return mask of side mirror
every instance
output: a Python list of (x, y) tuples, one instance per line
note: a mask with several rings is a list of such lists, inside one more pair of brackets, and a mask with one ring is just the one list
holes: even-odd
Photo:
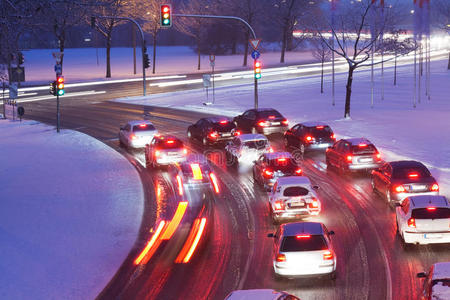
[(267, 237), (273, 238), (276, 236), (272, 233), (268, 233), (270, 234), (267, 234)]
[(421, 273), (417, 273), (417, 277), (420, 278), (426, 278), (427, 274), (424, 272), (419, 272)]
[(331, 235), (335, 235), (335, 232), (332, 230), (328, 232), (330, 236)]
[(401, 207), (401, 203), (397, 202), (395, 203), (395, 207)]
[(311, 187), (314, 189), (317, 190), (319, 189), (319, 186), (315, 185)]

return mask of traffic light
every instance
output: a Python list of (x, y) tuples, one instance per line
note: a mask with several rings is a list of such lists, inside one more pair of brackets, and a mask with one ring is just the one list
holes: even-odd
[(56, 92), (58, 96), (61, 96), (65, 94), (64, 87), (64, 77), (62, 76), (57, 76), (56, 85)]
[(24, 56), (22, 52), (18, 52), (17, 61), (18, 65), (22, 65), (24, 62)]
[(169, 4), (163, 4), (165, 5), (161, 5), (160, 16), (160, 24), (162, 28), (168, 28), (172, 26), (172, 20), (171, 9), (171, 5)]
[(255, 79), (260, 79), (261, 77), (261, 67), (262, 65), (260, 61), (256, 60), (254, 62), (254, 73)]
[(56, 96), (57, 95), (56, 90), (56, 81), (54, 81), (50, 83), (50, 89), (49, 93), (52, 95)]
[(144, 53), (143, 60), (144, 68), (149, 68), (150, 65), (149, 58), (147, 53)]

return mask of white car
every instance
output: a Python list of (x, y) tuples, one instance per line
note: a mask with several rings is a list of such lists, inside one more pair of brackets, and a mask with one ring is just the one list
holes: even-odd
[(450, 207), (449, 202), (444, 196), (432, 195), (421, 195), (419, 196), (412, 196), (405, 199), (401, 204), (397, 204), (396, 211), (397, 232), (406, 244), (421, 244), (444, 243), (450, 243)]
[(131, 148), (142, 148), (151, 142), (154, 136), (158, 134), (158, 132), (154, 126), (150, 121), (144, 120), (139, 120), (135, 121), (131, 121), (124, 126), (120, 126), (119, 136), (119, 140), (120, 144), (124, 145)]
[(267, 235), (274, 238), (273, 268), (276, 277), (286, 277), (323, 276), (327, 275), (332, 279), (336, 279), (336, 256), (332, 246), (330, 235), (334, 235), (334, 231), (328, 231), (326, 227), (322, 223), (314, 222), (299, 222), (295, 223), (282, 224), (275, 234)]
[(227, 161), (234, 163), (246, 162), (251, 164), (259, 158), (262, 154), (273, 151), (268, 140), (264, 135), (260, 134), (243, 134), (236, 137), (225, 146), (225, 149), (227, 157)]
[(424, 282), (420, 297), (421, 300), (427, 300), (431, 299), (436, 300), (441, 300), (450, 299), (450, 262), (442, 262), (433, 264), (428, 273), (422, 272), (417, 274), (417, 277), (422, 278), (426, 278)]
[(318, 188), (318, 186), (313, 186), (308, 178), (304, 176), (289, 176), (285, 177), (279, 177), (275, 183), (269, 197), (269, 206), (272, 219), (275, 224), (284, 218), (297, 218), (320, 215), (321, 207), (321, 203), (315, 192)]
[(236, 290), (230, 293), (224, 300), (256, 300), (254, 299), (261, 300), (300, 300), (299, 298), (293, 295), (289, 294), (285, 292), (278, 292), (274, 290), (270, 289), (251, 289), (247, 290)]

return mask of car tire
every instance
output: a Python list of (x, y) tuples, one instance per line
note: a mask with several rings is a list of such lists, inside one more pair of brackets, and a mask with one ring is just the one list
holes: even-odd
[(376, 188), (375, 183), (373, 179), (373, 177), (371, 181), (372, 190), (375, 194), (376, 193), (378, 192)]
[(224, 152), (226, 153), (226, 165), (231, 167), (235, 166), (236, 162), (235, 157), (228, 151)]
[(331, 272), (329, 275), (329, 279), (334, 281), (335, 279), (336, 281), (337, 275), (336, 269), (335, 271)]
[(289, 142), (287, 138), (284, 138), (284, 146), (286, 151), (288, 151), (290, 148)]

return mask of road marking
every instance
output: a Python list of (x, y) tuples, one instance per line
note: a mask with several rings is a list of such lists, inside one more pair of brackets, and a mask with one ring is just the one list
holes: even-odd
[[(59, 97), (63, 99), (65, 98), (79, 96), (85, 96), (92, 95), (103, 94), (107, 92), (105, 91), (83, 91), (85, 92), (81, 92), (69, 93)], [(55, 96), (50, 95), (48, 96), (41, 96), (28, 98), (21, 100), (23, 99), (18, 100), (17, 103), (33, 102), (38, 101), (53, 99), (54, 99), (56, 100)]]

